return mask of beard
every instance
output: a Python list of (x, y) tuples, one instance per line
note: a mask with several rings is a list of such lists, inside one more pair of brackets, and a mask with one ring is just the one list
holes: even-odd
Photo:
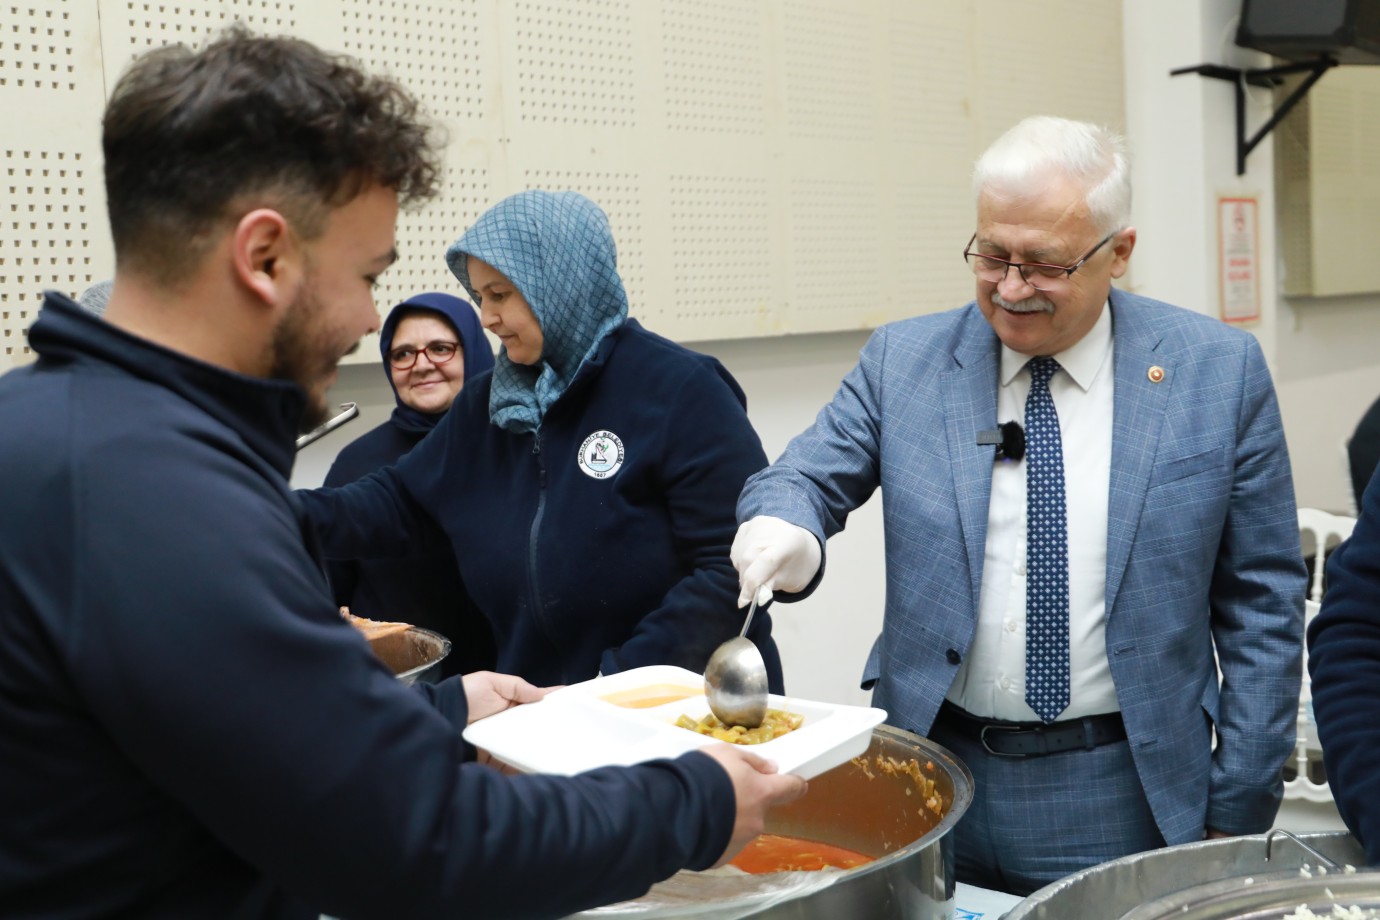
[(305, 391), (307, 400), (298, 423), (299, 433), (305, 434), (324, 423), (330, 415), (326, 398), (330, 377), (343, 353), (340, 347), (331, 345), (323, 321), (324, 310), (315, 290), (313, 280), (309, 275), (297, 296), (289, 307), (275, 332), (271, 345), (272, 355), (270, 378), (294, 382)]

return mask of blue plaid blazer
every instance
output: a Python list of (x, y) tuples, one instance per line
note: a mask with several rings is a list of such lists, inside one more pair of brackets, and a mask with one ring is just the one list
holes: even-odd
[[(1289, 461), (1272, 380), (1255, 338), (1197, 313), (1113, 289), (1114, 409), (1106, 574), (1107, 652), (1136, 767), (1161, 832), (1169, 844), (1201, 839), (1205, 826), (1233, 833), (1261, 832), (1271, 825), (1282, 794), (1280, 770), (1294, 743), (1299, 686), (1305, 580)], [(995, 428), (1000, 343), (975, 303), (958, 310), (889, 324), (876, 330), (832, 401), (772, 466), (750, 478), (739, 501), (739, 521), (767, 513), (811, 530), (823, 544), (878, 487), (883, 495), (887, 589), (883, 628), (863, 675), (892, 724), (926, 734), (972, 640), (978, 615), (994, 448), (975, 444), (978, 431)]]

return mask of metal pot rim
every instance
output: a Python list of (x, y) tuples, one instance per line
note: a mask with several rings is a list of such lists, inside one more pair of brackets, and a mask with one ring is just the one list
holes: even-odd
[(439, 671), (442, 663), (451, 651), (452, 645), (451, 641), (443, 635), (422, 627), (410, 626), (409, 632), (422, 635), (437, 642), (441, 653), (433, 660), (396, 674), (396, 678), (406, 685), (410, 685), (426, 677), (429, 673)]
[(974, 794), (974, 778), (969, 768), (946, 748), (936, 742), (912, 732), (887, 724), (874, 727), (874, 733), (903, 740), (926, 750), (928, 758), (941, 762), (940, 766), (953, 776), (954, 797), (940, 822), (927, 833), (889, 853), (861, 866), (846, 871), (849, 876), (859, 876), (882, 870), (916, 852), (929, 846), (936, 840), (944, 837), (961, 818), (970, 805)]
[[(622, 918), (719, 917), (789, 917), (793, 920), (816, 917), (865, 916), (849, 909), (870, 898), (895, 898), (900, 890), (907, 892), (902, 917), (929, 920), (948, 917), (953, 895), (951, 862), (943, 856), (947, 836), (973, 800), (973, 773), (946, 748), (917, 734), (882, 723), (872, 728), (872, 744), (888, 742), (908, 750), (907, 757), (934, 762), (936, 771), (947, 771), (954, 795), (941, 821), (917, 838), (864, 865), (846, 870), (828, 870), (816, 873), (785, 873), (755, 876), (764, 880), (793, 875), (814, 876), (810, 884), (796, 888), (766, 887), (760, 890), (746, 890), (690, 905), (630, 909), (629, 903), (590, 909), (570, 917), (582, 920), (618, 920)], [(937, 861), (928, 869), (936, 875), (920, 877), (912, 874), (912, 861), (925, 859), (931, 849)]]
[[(1320, 860), (1361, 865), (1365, 856), (1352, 836), (1343, 831), (1312, 831), (1290, 836), (1304, 848), (1287, 847), (1277, 855), (1281, 865), (1272, 863), (1268, 839), (1282, 830), (1233, 837), (1195, 841), (1133, 854), (1092, 866), (1051, 883), (1028, 896), (1007, 913), (1008, 920), (1036, 920), (1074, 916), (1094, 905), (1107, 916), (1123, 918), (1127, 912), (1201, 885), (1221, 882), (1243, 886), (1247, 877), (1263, 880), (1284, 872), (1297, 876), (1300, 865), (1317, 865)], [(1325, 877), (1329, 879), (1348, 877), (1335, 871)]]
[(1190, 920), (1228, 920), (1240, 916), (1268, 920), (1272, 917), (1282, 917), (1305, 905), (1325, 917), (1330, 917), (1333, 904), (1373, 910), (1380, 907), (1380, 871), (1358, 869), (1353, 873), (1304, 876), (1297, 871), (1283, 871), (1246, 878), (1231, 878), (1202, 883), (1145, 903), (1124, 913), (1120, 920), (1167, 920), (1180, 917)]

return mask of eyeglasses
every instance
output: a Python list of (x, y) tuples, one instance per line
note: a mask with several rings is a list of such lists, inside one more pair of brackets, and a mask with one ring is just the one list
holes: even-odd
[(414, 366), (420, 353), (424, 352), (433, 365), (439, 365), (447, 363), (456, 355), (459, 343), (446, 341), (432, 341), (419, 350), (411, 346), (402, 346), (389, 352), (387, 356), (389, 364), (396, 369), (408, 369)]
[(1065, 266), (1035, 262), (1016, 262), (989, 255), (972, 252), (971, 247), (976, 240), (976, 232), (963, 251), (963, 255), (974, 273), (980, 280), (991, 283), (1000, 283), (1006, 276), (1010, 268), (1015, 267), (1023, 280), (1038, 290), (1047, 290), (1067, 279), (1109, 241), (1121, 231), (1119, 229), (1107, 235), (1073, 264)]

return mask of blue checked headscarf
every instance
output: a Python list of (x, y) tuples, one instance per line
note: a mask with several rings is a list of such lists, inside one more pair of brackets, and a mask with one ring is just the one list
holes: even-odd
[(467, 260), (471, 255), (496, 269), (516, 287), (532, 310), (544, 336), (541, 360), (531, 367), (514, 363), (502, 348), (493, 373), (489, 407), (492, 424), (517, 433), (537, 431), (545, 412), (557, 401), (602, 340), (625, 323), (628, 310), (627, 297), (616, 269), (616, 249), (607, 218), (596, 204), (579, 193), (530, 190), (505, 198), (485, 213), (446, 252), (447, 265), (478, 304), (480, 297), (470, 283)]

